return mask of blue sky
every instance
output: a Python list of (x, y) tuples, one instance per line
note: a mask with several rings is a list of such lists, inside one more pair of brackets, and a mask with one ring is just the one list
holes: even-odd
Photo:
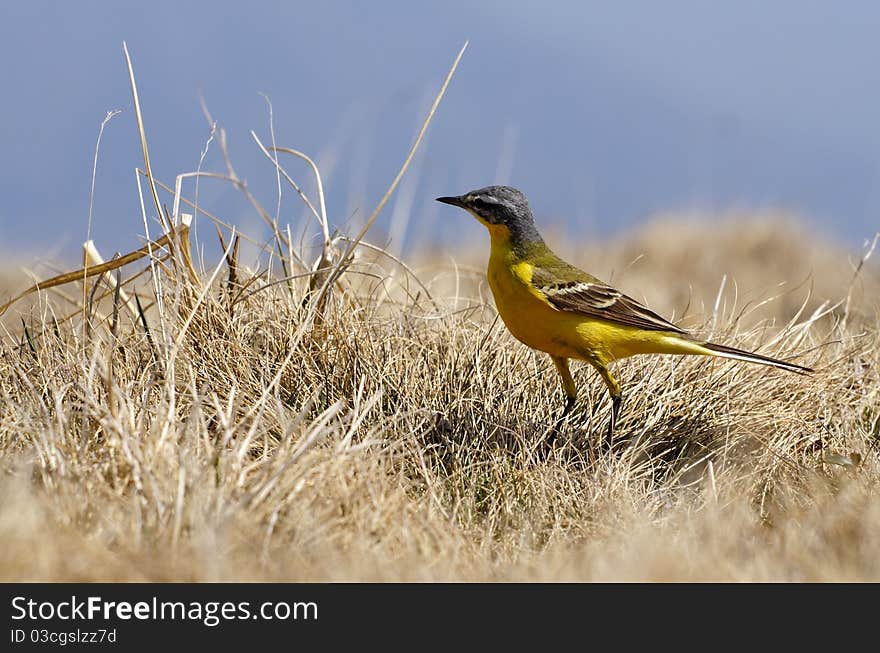
[[(231, 155), (239, 174), (266, 205), (275, 208), (275, 175), (250, 140), (249, 129), (269, 139), (266, 95), (272, 100), (277, 143), (313, 154), (325, 172), (328, 211), (334, 224), (348, 229), (368, 214), (394, 175), (449, 64), (466, 38), (471, 43), (397, 204), (391, 204), (376, 229), (375, 241), (394, 234), (396, 248), (433, 239), (450, 244), (480, 236), (478, 227), (432, 199), (502, 180), (525, 190), (541, 223), (586, 238), (626, 231), (655, 212), (773, 207), (798, 212), (812, 225), (855, 247), (880, 225), (880, 5), (868, 2), (597, 2), (329, 2), (173, 3), (161, 0), (145, 3), (11, 1), (0, 8), (0, 85), (4, 90), (0, 111), (0, 248), (8, 252), (73, 257), (85, 236), (93, 153), (99, 125), (108, 110), (123, 109), (106, 127), (99, 161), (92, 232), (103, 252), (133, 248), (142, 230), (133, 170), (142, 163), (121, 45), (126, 39), (134, 61), (156, 175), (171, 184), (177, 174), (195, 169), (210, 132), (199, 105), (199, 94), (228, 133)], [(236, 194), (219, 183), (202, 183), (199, 202), (247, 231), (261, 232), (254, 214)], [(305, 218), (301, 203), (285, 188), (280, 219), (295, 226)], [(286, 167), (310, 189), (308, 170), (291, 159)], [(215, 142), (203, 168), (224, 169)]]

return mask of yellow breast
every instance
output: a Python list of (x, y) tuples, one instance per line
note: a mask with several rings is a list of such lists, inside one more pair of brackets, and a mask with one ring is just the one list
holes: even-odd
[(534, 267), (526, 262), (513, 260), (509, 253), (497, 252), (493, 250), (487, 272), (488, 281), (500, 316), (509, 330), (518, 340), (531, 347), (558, 356), (582, 358), (578, 353), (581, 337), (578, 332), (578, 325), (585, 320), (582, 316), (563, 312), (552, 307), (540, 293), (530, 285)]
[(500, 316), (511, 333), (524, 344), (555, 356), (587, 360), (596, 359), (604, 363), (617, 359), (644, 353), (685, 353), (683, 341), (663, 332), (650, 331), (602, 320), (578, 313), (558, 310), (531, 284), (534, 266), (526, 261), (518, 260), (510, 248), (496, 242), (494, 237), (487, 273), (488, 280)]

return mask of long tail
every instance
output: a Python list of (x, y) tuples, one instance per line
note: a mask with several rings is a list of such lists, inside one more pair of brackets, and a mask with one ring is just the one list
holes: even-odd
[(727, 358), (761, 364), (775, 367), (801, 374), (808, 374), (814, 371), (812, 368), (806, 367), (750, 352), (730, 347), (709, 342), (705, 342), (700, 344), (700, 346), (709, 350), (719, 356)]

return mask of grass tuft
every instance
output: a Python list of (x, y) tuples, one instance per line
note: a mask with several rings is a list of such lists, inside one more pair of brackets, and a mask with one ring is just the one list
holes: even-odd
[[(222, 253), (206, 273), (197, 271), (191, 254), (190, 215), (177, 213), (180, 201), (194, 209), (194, 220), (216, 218), (180, 193), (163, 184), (147, 172), (164, 234), (134, 252), (53, 278), (17, 295), (31, 301), (3, 307), (22, 318), (21, 332), (10, 329), (0, 351), (0, 549), (0, 578), (18, 580), (880, 580), (880, 505), (876, 500), (880, 422), (880, 334), (875, 290), (880, 278), (868, 251), (852, 266), (841, 253), (789, 221), (738, 218), (712, 226), (663, 217), (637, 234), (585, 246), (569, 258), (599, 274), (712, 340), (809, 365), (817, 372), (807, 377), (735, 362), (694, 357), (638, 357), (614, 364), (627, 396), (613, 448), (601, 446), (610, 409), (603, 383), (588, 366), (574, 366), (581, 393), (576, 416), (554, 430), (563, 399), (550, 359), (517, 343), (497, 319), (481, 273), (485, 252), (459, 249), (454, 266), (428, 252), (402, 260), (358, 235), (329, 238), (323, 201), (318, 201), (323, 252), (295, 251), (289, 229), (276, 225), (255, 271), (239, 259), (239, 239), (250, 240), (217, 217)], [(239, 181), (227, 159), (229, 174), (195, 173), (234, 184), (264, 218), (277, 223)], [(158, 193), (174, 193), (174, 211), (162, 211)], [(328, 255), (327, 244), (344, 243), (344, 253)], [(139, 110), (139, 132), (147, 165), (146, 142)], [(82, 292), (64, 294), (70, 283), (83, 285)], [(225, 131), (216, 129), (225, 157)]]

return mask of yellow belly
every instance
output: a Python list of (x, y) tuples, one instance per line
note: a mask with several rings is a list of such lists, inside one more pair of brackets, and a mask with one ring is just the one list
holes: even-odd
[(491, 259), (487, 276), (500, 316), (511, 333), (524, 344), (555, 356), (587, 360), (593, 358), (605, 363), (632, 355), (650, 353), (698, 353), (696, 343), (690, 343), (670, 333), (651, 331), (604, 321), (576, 313), (558, 310), (548, 303), (530, 284), (532, 269), (528, 263), (508, 263)]

